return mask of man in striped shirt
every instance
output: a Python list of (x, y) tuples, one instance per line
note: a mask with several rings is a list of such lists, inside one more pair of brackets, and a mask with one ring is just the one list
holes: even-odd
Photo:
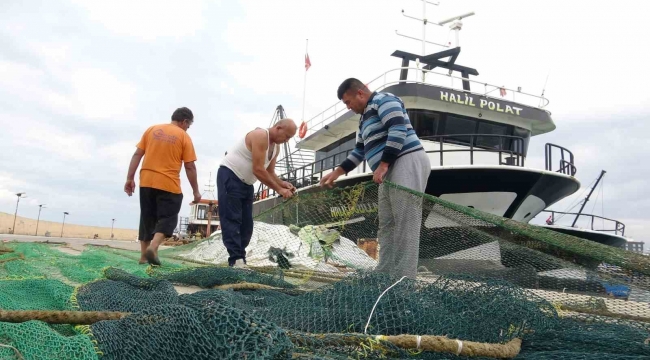
[[(354, 78), (348, 78), (339, 86), (337, 95), (349, 109), (361, 115), (355, 149), (351, 153), (334, 171), (321, 178), (321, 185), (330, 187), (337, 178), (351, 171), (365, 160), (373, 172), (373, 180), (379, 185), (385, 180), (419, 192), (424, 192), (431, 168), (429, 159), (411, 124), (402, 100), (389, 93), (372, 92), (361, 82)], [(397, 276), (416, 277), (419, 252), (420, 229), (422, 216), (421, 199), (413, 194), (383, 185), (379, 187), (379, 221), (378, 238), (380, 247), (379, 262), (375, 270)]]

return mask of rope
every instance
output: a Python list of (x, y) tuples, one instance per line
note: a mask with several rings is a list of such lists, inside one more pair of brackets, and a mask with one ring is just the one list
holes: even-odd
[(10, 348), (14, 351), (16, 355), (19, 360), (24, 360), (24, 358), (17, 348), (14, 347), (10, 345), (0, 344), (0, 347)]
[(366, 325), (364, 329), (364, 334), (367, 334), (367, 329), (368, 327), (373, 314), (378, 303), (385, 293), (393, 287), (402, 281), (406, 276), (401, 277), (399, 280), (382, 292), (375, 303), (372, 309)]
[(456, 353), (457, 357), (458, 356), (461, 354), (463, 347), (463, 342), (460, 340), (456, 339), (456, 341), (458, 345), (458, 349)]
[[(564, 210), (564, 212), (569, 213), (577, 206), (582, 202), (580, 201), (585, 199), (584, 195), (591, 186), (595, 181), (595, 179), (586, 187), (585, 187), (578, 197), (576, 197), (574, 201)], [(560, 214), (555, 220), (556, 222), (566, 215), (567, 214)]]

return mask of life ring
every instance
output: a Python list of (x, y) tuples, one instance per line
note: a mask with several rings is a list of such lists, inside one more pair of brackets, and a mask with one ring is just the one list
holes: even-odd
[(299, 136), (301, 139), (305, 137), (307, 130), (307, 124), (303, 121), (300, 126), (299, 131)]

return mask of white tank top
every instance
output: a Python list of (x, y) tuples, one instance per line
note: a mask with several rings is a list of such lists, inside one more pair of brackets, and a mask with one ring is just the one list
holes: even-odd
[[(221, 165), (226, 167), (233, 171), (245, 184), (252, 185), (258, 180), (253, 171), (253, 167), (252, 152), (247, 149), (245, 137), (238, 141), (232, 148), (228, 150), (226, 155)], [(273, 149), (269, 148), (264, 158), (264, 168), (268, 167), (272, 159), (277, 156), (277, 144), (274, 144)], [(269, 134), (268, 129), (264, 129), (267, 133), (267, 144), (269, 140)], [(269, 158), (269, 153), (273, 153)]]

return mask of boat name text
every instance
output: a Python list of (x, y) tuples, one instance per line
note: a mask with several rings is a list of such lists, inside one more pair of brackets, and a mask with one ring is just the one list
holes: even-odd
[(476, 107), (477, 106), (482, 109), (486, 108), (490, 110), (505, 113), (511, 114), (519, 116), (522, 108), (508, 105), (502, 105), (501, 103), (484, 99), (479, 100), (478, 104), (474, 102), (474, 97), (463, 94), (465, 95), (451, 93), (444, 91), (440, 91), (440, 100), (463, 105), (468, 106)]
[(378, 203), (368, 203), (366, 204), (358, 204), (354, 207), (346, 206), (331, 207), (330, 209), (332, 218), (348, 217), (352, 215), (372, 213), (377, 212), (378, 208)]

